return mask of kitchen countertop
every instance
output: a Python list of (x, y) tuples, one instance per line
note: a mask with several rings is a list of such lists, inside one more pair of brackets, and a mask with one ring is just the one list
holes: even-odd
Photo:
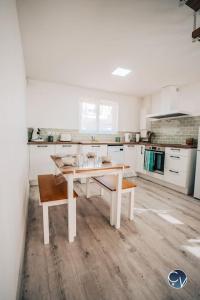
[(32, 141), (27, 143), (29, 144), (27, 145), (42, 145), (40, 144), (47, 145), (54, 145), (71, 144), (90, 145), (130, 145), (143, 145), (163, 147), (167, 147), (180, 148), (188, 149), (197, 148), (197, 146), (181, 144), (169, 144), (149, 143), (142, 142), (136, 143), (138, 142), (111, 142), (98, 142), (82, 141), (62, 142), (58, 141), (54, 142), (46, 142), (48, 141), (36, 142)]

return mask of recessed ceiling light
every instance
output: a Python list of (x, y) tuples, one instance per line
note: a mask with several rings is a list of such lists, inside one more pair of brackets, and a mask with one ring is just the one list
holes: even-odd
[(118, 67), (119, 68), (117, 68), (111, 73), (114, 75), (124, 77), (128, 75), (128, 74), (132, 72), (131, 70)]

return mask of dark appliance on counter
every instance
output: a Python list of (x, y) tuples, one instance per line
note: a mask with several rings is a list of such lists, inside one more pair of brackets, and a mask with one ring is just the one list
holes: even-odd
[(162, 175), (164, 175), (164, 171), (165, 153), (165, 149), (164, 147), (154, 146), (147, 146), (145, 147), (144, 160), (144, 169), (150, 172), (153, 172), (158, 173)]
[(141, 140), (142, 142), (146, 142), (151, 143), (151, 140), (152, 138), (155, 134), (152, 132), (145, 129), (143, 130), (141, 130), (140, 133)]
[(33, 128), (28, 128), (28, 141), (29, 143), (32, 139), (33, 132)]

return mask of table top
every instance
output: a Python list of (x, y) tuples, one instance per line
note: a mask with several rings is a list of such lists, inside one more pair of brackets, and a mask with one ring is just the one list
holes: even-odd
[(93, 172), (97, 171), (110, 170), (125, 169), (129, 168), (129, 166), (124, 164), (110, 163), (105, 163), (99, 162), (92, 158), (88, 159), (83, 163), (79, 166), (64, 166), (61, 158), (56, 156), (51, 156), (52, 159), (63, 175), (64, 174), (76, 173)]

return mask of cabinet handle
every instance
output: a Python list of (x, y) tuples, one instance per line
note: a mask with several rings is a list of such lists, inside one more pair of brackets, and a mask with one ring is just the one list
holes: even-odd
[(141, 146), (141, 156), (143, 153), (143, 146)]
[(72, 147), (72, 145), (62, 145), (62, 147)]
[(37, 147), (41, 147), (44, 148), (49, 146), (47, 145), (37, 145)]
[(92, 147), (97, 148), (101, 147), (99, 146), (101, 145), (92, 145)]
[(181, 158), (178, 156), (174, 156), (172, 155), (169, 157), (179, 159)]
[(170, 150), (175, 151), (179, 151), (180, 153), (180, 149), (176, 148), (170, 148)]
[(170, 169), (169, 171), (173, 173), (174, 173), (178, 174), (179, 172), (178, 171), (174, 171)]
[(132, 145), (126, 145), (129, 147), (134, 148), (136, 146)]

